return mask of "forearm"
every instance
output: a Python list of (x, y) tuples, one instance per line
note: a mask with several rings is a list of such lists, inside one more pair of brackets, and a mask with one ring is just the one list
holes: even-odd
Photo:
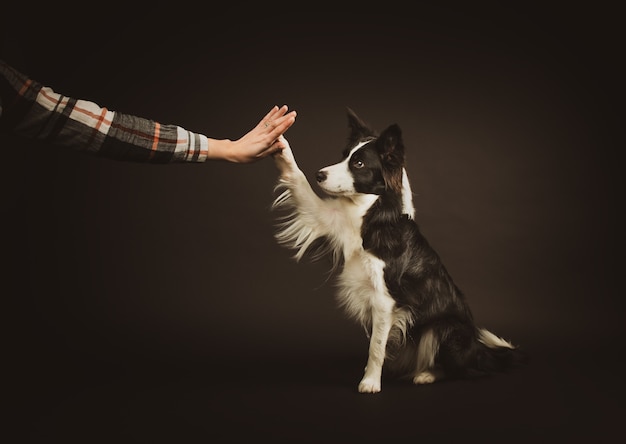
[(108, 110), (91, 101), (79, 100), (63, 96), (16, 71), (0, 61), (0, 130), (19, 134), (23, 136), (113, 159), (143, 162), (161, 163), (178, 162), (203, 162), (207, 160), (209, 142), (206, 136), (188, 131), (176, 125), (164, 125), (147, 119)]

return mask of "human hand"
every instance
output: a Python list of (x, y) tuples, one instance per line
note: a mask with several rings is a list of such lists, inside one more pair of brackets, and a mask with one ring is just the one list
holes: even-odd
[(251, 163), (282, 150), (285, 146), (286, 139), (280, 137), (294, 124), (296, 117), (296, 111), (287, 112), (288, 108), (286, 104), (281, 107), (274, 106), (255, 127), (239, 139), (234, 141), (228, 140), (217, 140), (211, 139), (209, 146), (209, 157), (213, 159), (221, 159), (236, 163)]

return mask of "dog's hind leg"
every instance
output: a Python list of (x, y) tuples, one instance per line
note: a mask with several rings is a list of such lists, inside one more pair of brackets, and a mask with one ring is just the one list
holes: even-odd
[(393, 324), (393, 302), (380, 304), (377, 308), (373, 310), (372, 321), (372, 329), (369, 346), (369, 352), (367, 364), (363, 377), (358, 386), (359, 393), (376, 393), (381, 391), (381, 381), (383, 364), (385, 359), (387, 342), (391, 328)]
[(439, 342), (432, 329), (430, 329), (422, 334), (418, 347), (417, 362), (415, 373), (413, 380), (413, 384), (427, 384), (432, 383), (443, 377), (443, 373), (435, 369), (434, 361), (439, 349)]

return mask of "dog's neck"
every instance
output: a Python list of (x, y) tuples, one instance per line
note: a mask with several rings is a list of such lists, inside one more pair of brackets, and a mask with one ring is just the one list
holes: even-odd
[(414, 219), (415, 213), (413, 202), (413, 196), (412, 191), (406, 170), (407, 169), (403, 168), (402, 187), (402, 213), (407, 214), (410, 219)]
[(363, 216), (376, 201), (378, 200), (379, 196), (374, 194), (364, 194), (358, 193), (353, 195), (344, 197), (351, 201), (358, 209), (359, 216)]

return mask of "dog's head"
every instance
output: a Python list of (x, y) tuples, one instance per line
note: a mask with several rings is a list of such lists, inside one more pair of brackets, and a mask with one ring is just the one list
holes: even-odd
[(316, 175), (316, 179), (321, 189), (329, 195), (342, 196), (348, 196), (360, 193), (380, 195), (388, 192), (402, 194), (403, 182), (407, 176), (404, 170), (404, 148), (400, 127), (394, 123), (379, 134), (362, 121), (352, 110), (348, 108), (348, 125), (350, 130), (346, 147), (343, 152), (342, 162), (319, 169)]

